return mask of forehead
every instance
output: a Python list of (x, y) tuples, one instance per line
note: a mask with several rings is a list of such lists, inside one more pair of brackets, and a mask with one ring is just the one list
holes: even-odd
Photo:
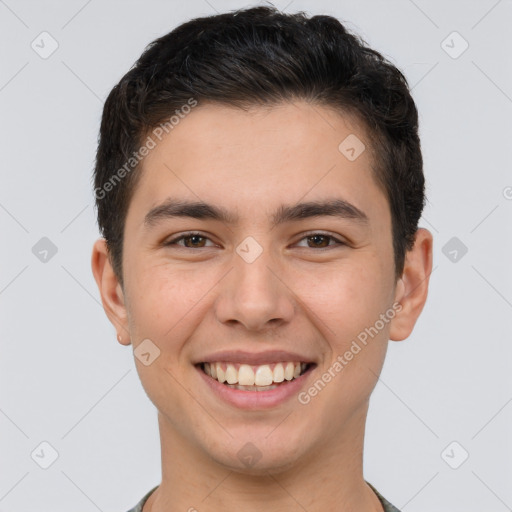
[(297, 102), (268, 107), (256, 107), (246, 110), (213, 103), (199, 105), (179, 121), (155, 146), (143, 161), (142, 172), (132, 200), (145, 205), (146, 210), (164, 201), (169, 196), (232, 207), (241, 218), (245, 210), (254, 212), (275, 211), (280, 205), (307, 200), (318, 200), (336, 195), (347, 200), (370, 215), (382, 216), (382, 209), (387, 210), (387, 202), (373, 176), (369, 141), (362, 124), (355, 119), (318, 105)]

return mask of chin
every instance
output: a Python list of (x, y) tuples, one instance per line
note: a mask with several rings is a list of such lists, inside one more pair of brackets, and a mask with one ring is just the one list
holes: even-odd
[(298, 432), (292, 433), (283, 428), (281, 432), (271, 432), (275, 426), (257, 434), (253, 429), (243, 434), (239, 431), (235, 433), (227, 445), (217, 444), (215, 449), (210, 451), (210, 457), (228, 470), (247, 475), (259, 476), (282, 473), (296, 466), (301, 457), (305, 455), (306, 449), (303, 438)]
[(269, 474), (276, 475), (287, 471), (297, 466), (298, 455), (295, 453), (275, 453), (270, 456), (264, 456), (253, 464), (246, 462), (240, 460), (237, 453), (229, 455), (223, 454), (213, 455), (213, 459), (220, 465), (229, 470), (241, 475), (256, 476), (268, 476)]

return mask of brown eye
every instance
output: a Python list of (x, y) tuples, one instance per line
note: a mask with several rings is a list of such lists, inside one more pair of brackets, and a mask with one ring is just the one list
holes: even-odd
[(190, 233), (181, 235), (169, 241), (164, 244), (166, 246), (173, 246), (175, 245), (182, 248), (193, 248), (191, 249), (199, 248), (210, 247), (205, 245), (209, 238), (205, 237), (198, 233)]
[[(191, 236), (182, 237), (185, 242), (185, 247), (204, 247), (204, 241), (207, 240), (203, 237), (198, 235), (189, 235)], [(188, 240), (191, 243), (187, 243)]]
[(307, 237), (308, 241), (310, 241), (313, 243), (314, 247), (318, 247), (322, 248), (328, 246), (330, 237), (326, 235), (322, 235), (316, 234), (318, 235), (314, 235)]
[(302, 245), (302, 247), (317, 249), (321, 249), (334, 248), (337, 246), (342, 246), (346, 245), (344, 242), (330, 235), (322, 233), (313, 233), (305, 237), (299, 242), (299, 246), (304, 239), (308, 245), (306, 246)]

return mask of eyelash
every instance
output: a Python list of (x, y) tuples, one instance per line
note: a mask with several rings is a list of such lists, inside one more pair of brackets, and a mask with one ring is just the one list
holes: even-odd
[[(329, 234), (318, 232), (312, 232), (307, 234), (302, 238), (298, 241), (300, 242), (305, 239), (311, 238), (315, 236), (321, 236), (335, 241), (336, 243), (334, 245), (330, 245), (326, 247), (316, 248), (312, 247), (311, 249), (323, 250), (327, 250), (334, 247), (339, 246), (343, 246), (347, 245), (346, 243)], [(171, 246), (185, 239), (190, 238), (195, 236), (212, 241), (207, 237), (198, 232), (187, 232), (176, 237), (164, 243), (165, 246)], [(190, 247), (180, 246), (181, 248), (186, 249), (204, 249), (209, 247), (200, 247), (196, 248)]]

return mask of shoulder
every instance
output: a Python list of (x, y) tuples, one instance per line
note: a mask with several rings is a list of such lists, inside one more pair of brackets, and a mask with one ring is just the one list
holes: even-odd
[(383, 507), (384, 511), (385, 512), (399, 512), (401, 511), (397, 508), (382, 496), (377, 489), (368, 482), (367, 483), (375, 493), (379, 499)]
[(127, 512), (142, 512), (143, 507), (146, 502), (151, 494), (155, 491), (158, 486), (156, 486), (153, 488), (145, 494), (141, 500), (131, 509)]

